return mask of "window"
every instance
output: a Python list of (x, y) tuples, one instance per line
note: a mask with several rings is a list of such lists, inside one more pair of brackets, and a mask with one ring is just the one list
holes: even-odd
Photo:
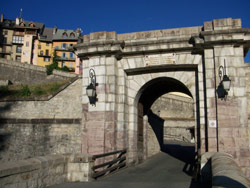
[(24, 22), (22, 22), (18, 25), (22, 26), (25, 26)]
[(38, 49), (41, 49), (41, 45), (38, 45)]
[(6, 44), (7, 42), (7, 37), (4, 37), (3, 39), (3, 43)]
[(3, 46), (2, 51), (3, 52), (5, 53), (6, 51), (6, 46)]
[(47, 41), (46, 46), (49, 46), (49, 43)]
[(66, 58), (67, 57), (66, 53), (62, 53), (62, 58)]
[(74, 58), (74, 55), (71, 51), (70, 54), (70, 58)]
[(75, 38), (75, 34), (73, 33), (71, 33), (70, 36), (70, 38)]
[(50, 58), (46, 57), (44, 59), (45, 62), (49, 62), (50, 60)]
[(62, 36), (63, 38), (67, 38), (68, 36), (66, 32), (64, 32)]
[(24, 42), (24, 37), (22, 36), (13, 36), (13, 43), (23, 44)]
[(16, 49), (16, 53), (21, 53), (22, 51), (22, 46), (17, 46)]
[(62, 62), (62, 67), (66, 66), (65, 65), (65, 62)]
[(26, 42), (26, 47), (29, 47), (29, 42)]
[(16, 61), (21, 61), (21, 56), (16, 56)]
[(61, 45), (62, 49), (66, 49), (67, 45), (66, 43), (62, 43), (62, 47)]
[(30, 27), (35, 27), (34, 23), (30, 23), (29, 26)]
[(8, 35), (8, 31), (6, 29), (4, 32), (4, 35)]
[(55, 49), (59, 49), (58, 45), (57, 47), (56, 45)]
[(71, 62), (69, 66), (71, 69), (73, 67), (73, 63)]
[(40, 54), (41, 55), (43, 55), (43, 51), (41, 49)]

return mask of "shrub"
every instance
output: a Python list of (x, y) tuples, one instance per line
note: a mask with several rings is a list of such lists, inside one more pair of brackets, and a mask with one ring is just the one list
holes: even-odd
[(53, 72), (53, 67), (51, 65), (47, 65), (46, 67), (46, 71), (47, 75), (51, 75)]
[(22, 86), (22, 88), (20, 92), (20, 95), (23, 96), (30, 96), (31, 94), (31, 92), (28, 86), (27, 85), (23, 85), (25, 86)]
[(58, 70), (61, 70), (66, 72), (70, 72), (70, 69), (66, 66), (63, 67)]

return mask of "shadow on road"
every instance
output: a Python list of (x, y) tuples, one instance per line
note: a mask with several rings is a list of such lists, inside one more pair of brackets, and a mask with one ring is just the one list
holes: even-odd
[[(160, 146), (162, 152), (166, 153), (175, 158), (185, 163), (183, 167), (183, 172), (190, 176), (194, 176), (195, 166), (195, 162), (196, 156), (195, 145), (191, 143), (187, 143), (179, 141), (168, 141), (164, 143), (163, 139), (164, 131), (164, 120), (155, 114), (150, 110), (147, 114), (148, 118), (148, 121), (152, 128), (156, 136)], [(198, 182), (194, 181), (194, 179), (192, 179), (192, 181), (190, 185), (190, 188), (203, 187), (205, 188), (210, 186), (206, 185), (202, 185)]]

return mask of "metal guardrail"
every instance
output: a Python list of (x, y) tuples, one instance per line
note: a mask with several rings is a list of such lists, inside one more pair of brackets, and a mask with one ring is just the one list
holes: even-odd
[(94, 155), (93, 156), (94, 164), (96, 161), (96, 159), (103, 158), (109, 156), (118, 154), (118, 156), (114, 159), (110, 161), (102, 163), (103, 164), (94, 165), (92, 168), (93, 172), (92, 174), (92, 178), (97, 179), (97, 178), (111, 173), (126, 166), (126, 157), (127, 149), (123, 149), (125, 150), (120, 150), (112, 152), (102, 154)]

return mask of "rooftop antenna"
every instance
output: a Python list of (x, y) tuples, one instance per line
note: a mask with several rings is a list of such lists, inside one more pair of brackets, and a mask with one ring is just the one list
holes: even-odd
[(22, 18), (22, 11), (23, 11), (21, 7), (20, 12), (20, 18)]

